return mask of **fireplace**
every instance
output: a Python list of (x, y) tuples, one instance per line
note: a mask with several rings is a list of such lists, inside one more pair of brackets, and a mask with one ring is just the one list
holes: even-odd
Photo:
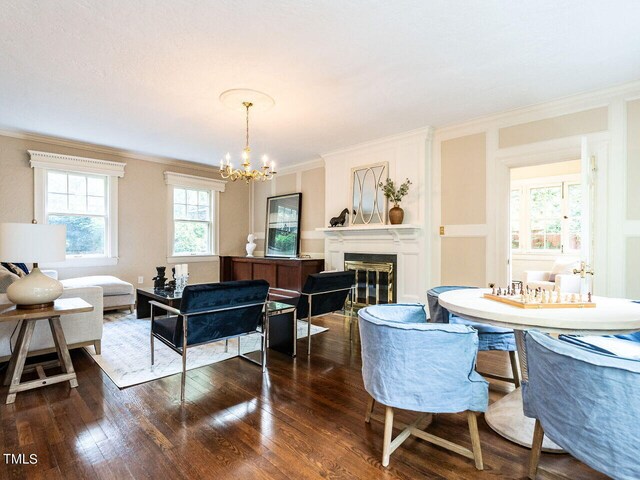
[(356, 276), (354, 293), (353, 306), (358, 308), (370, 305), (394, 303), (397, 295), (397, 283), (395, 279), (397, 272), (397, 255), (376, 254), (344, 253), (344, 269), (354, 271)]

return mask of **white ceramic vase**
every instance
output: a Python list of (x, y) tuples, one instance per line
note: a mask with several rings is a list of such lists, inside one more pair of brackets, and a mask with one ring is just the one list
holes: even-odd
[(7, 289), (7, 297), (12, 303), (26, 307), (50, 303), (61, 296), (63, 292), (63, 286), (59, 281), (46, 275), (36, 266), (28, 275), (12, 283)]

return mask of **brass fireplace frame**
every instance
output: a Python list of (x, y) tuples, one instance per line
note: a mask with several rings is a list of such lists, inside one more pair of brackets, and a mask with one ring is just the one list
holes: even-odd
[[(375, 304), (379, 304), (380, 298), (380, 274), (385, 272), (388, 276), (388, 285), (386, 286), (388, 303), (392, 303), (395, 301), (393, 293), (394, 277), (394, 264), (389, 262), (373, 262), (345, 260), (344, 265), (345, 270), (355, 271), (356, 281), (351, 299), (352, 307), (361, 308), (370, 305), (369, 301), (369, 297), (370, 281), (369, 283), (370, 272), (375, 272)], [(365, 303), (358, 302), (358, 273), (364, 271), (366, 280), (365, 287)]]

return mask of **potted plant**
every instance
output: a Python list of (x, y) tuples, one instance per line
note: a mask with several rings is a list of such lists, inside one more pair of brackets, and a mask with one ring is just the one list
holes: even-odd
[(404, 211), (399, 205), (403, 197), (407, 195), (410, 185), (413, 183), (407, 178), (405, 182), (401, 184), (397, 189), (395, 183), (391, 179), (387, 178), (385, 183), (380, 182), (379, 187), (383, 189), (384, 196), (395, 205), (389, 211), (389, 220), (391, 224), (402, 224), (404, 216)]

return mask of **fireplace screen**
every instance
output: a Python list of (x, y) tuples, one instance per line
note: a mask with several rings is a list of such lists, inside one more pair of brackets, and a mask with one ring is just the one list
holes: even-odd
[(394, 264), (390, 262), (345, 261), (345, 270), (350, 270), (355, 271), (356, 284), (354, 290), (352, 301), (355, 308), (379, 304), (394, 303)]

